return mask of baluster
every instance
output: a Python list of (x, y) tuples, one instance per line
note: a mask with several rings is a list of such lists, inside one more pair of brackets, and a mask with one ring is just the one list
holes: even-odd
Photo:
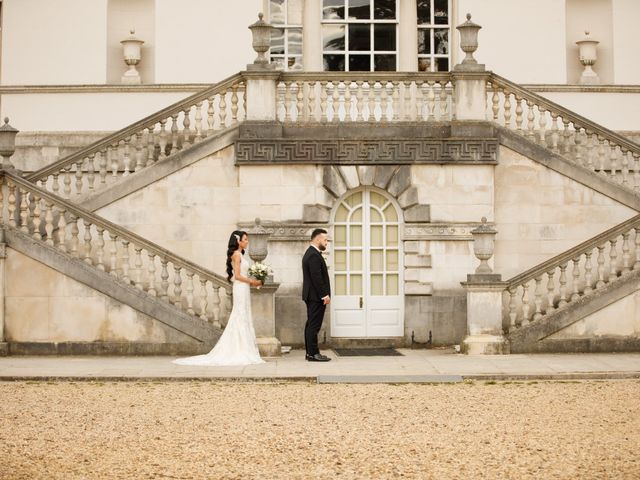
[[(44, 218), (45, 220), (45, 224), (44, 228), (46, 235), (46, 244), (53, 246), (54, 242), (53, 234), (54, 228), (53, 219), (54, 221), (53, 212), (54, 205), (51, 201), (45, 200), (45, 214)], [(0, 197), (0, 211), (2, 208), (1, 195)], [(0, 192), (2, 188), (0, 184)]]
[(142, 256), (142, 247), (134, 245), (135, 256), (134, 265), (135, 273), (134, 277), (134, 281), (135, 287), (139, 289), (139, 290), (143, 290), (142, 277), (142, 269), (143, 265)]
[[(17, 227), (16, 220), (16, 212), (17, 208), (16, 201), (16, 185), (11, 182), (7, 182), (8, 186), (9, 195), (8, 196), (8, 222), (9, 226), (15, 228)], [(635, 236), (638, 238), (638, 235)]]
[(190, 118), (191, 106), (183, 111), (183, 120), (182, 143), (182, 148), (188, 148), (191, 144), (191, 131), (190, 126), (191, 122)]
[(632, 157), (632, 161), (634, 173), (633, 178), (634, 178), (633, 183), (633, 187), (636, 192), (640, 190), (640, 155), (633, 152)]
[(536, 285), (535, 287), (534, 296), (535, 312), (533, 318), (534, 320), (538, 320), (542, 315), (542, 308), (541, 310), (543, 293), (542, 288), (542, 277), (540, 276), (535, 279)]
[(608, 283), (616, 279), (618, 275), (617, 258), (617, 238), (609, 241), (610, 245), (609, 258), (609, 274)]
[(167, 156), (171, 155), (181, 148), (181, 143), (179, 143), (178, 113), (171, 115), (171, 124), (170, 131), (171, 133), (170, 138), (170, 142), (168, 143), (168, 147)]
[(95, 158), (95, 154), (91, 154), (88, 156), (87, 169), (87, 176), (88, 188), (90, 192), (94, 190), (95, 178), (95, 163), (94, 165)]
[(429, 117), (429, 107), (428, 103), (429, 99), (429, 83), (427, 82), (421, 81), (416, 83), (416, 95), (420, 94), (419, 95), (419, 101), (416, 97), (416, 103), (418, 111), (416, 120), (421, 121), (427, 121)]
[(635, 270), (640, 268), (640, 227), (634, 227), (634, 232), (635, 240), (634, 238), (635, 248), (635, 261), (633, 267), (634, 271)]
[(393, 114), (392, 121), (399, 121), (401, 117), (400, 116), (400, 106), (399, 102), (400, 92), (399, 86), (400, 82), (396, 81), (391, 82), (393, 87), (392, 96), (392, 104)]
[(328, 122), (327, 112), (328, 104), (327, 106), (328, 101), (327, 100), (328, 96), (327, 91), (327, 81), (320, 81), (320, 101), (321, 117), (320, 122)]
[(547, 125), (546, 111), (544, 108), (538, 107), (539, 113), (539, 142), (541, 145), (546, 147), (546, 123)]
[(78, 217), (72, 214), (70, 215), (71, 227), (71, 244), (70, 253), (73, 257), (78, 258), (79, 234), (78, 221)]
[(603, 245), (597, 247), (598, 251), (597, 266), (597, 275), (598, 279), (596, 283), (596, 288), (601, 288), (605, 283), (605, 279), (604, 264), (605, 264), (604, 251), (605, 246)]
[(449, 120), (448, 115), (448, 95), (446, 89), (446, 85), (445, 81), (439, 82), (440, 88), (440, 111), (439, 120), (444, 121)]
[(212, 96), (207, 98), (207, 104), (208, 102), (207, 111), (207, 125), (208, 127), (207, 132), (207, 136), (213, 135), (215, 125), (214, 112), (214, 97)]
[(153, 165), (155, 158), (155, 137), (154, 130), (155, 126), (147, 128), (147, 154), (146, 167)]
[(74, 172), (75, 180), (75, 195), (79, 197), (82, 193), (83, 187), (83, 174), (82, 169), (84, 160), (74, 163), (75, 169), (75, 174)]
[(588, 135), (587, 154), (587, 166), (591, 171), (595, 171), (595, 166), (594, 157), (597, 153), (597, 147), (596, 149), (597, 142), (597, 138), (596, 134)]
[(561, 153), (565, 155), (570, 155), (571, 139), (570, 123), (568, 120), (562, 119), (563, 126), (562, 147)]
[(631, 271), (631, 256), (629, 239), (630, 235), (630, 231), (623, 233), (622, 260), (622, 269), (621, 273), (625, 274)]
[(33, 233), (32, 235), (34, 239), (40, 240), (42, 239), (41, 230), (40, 232), (41, 222), (41, 208), (40, 204), (41, 202), (41, 198), (38, 193), (34, 192), (32, 195), (32, 200), (34, 208), (32, 214)]
[(122, 256), (121, 260), (122, 270), (122, 280), (128, 284), (130, 284), (129, 269), (130, 271), (129, 254), (129, 241), (123, 239), (121, 240), (122, 250)]
[[(195, 311), (193, 307), (194, 297), (194, 286), (193, 282), (194, 272), (186, 272), (187, 280), (186, 290), (187, 308), (187, 313), (191, 315), (195, 315)], [(298, 111), (301, 112), (301, 110)]]
[(105, 271), (104, 258), (104, 248), (105, 244), (104, 237), (104, 228), (96, 227), (97, 231), (97, 249), (96, 253), (97, 269), (102, 270), (100, 271)]
[(200, 312), (199, 317), (204, 321), (208, 321), (207, 312), (207, 288), (206, 290), (207, 280), (200, 277), (199, 281), (200, 283)]
[(525, 283), (521, 286), (523, 287), (522, 302), (522, 309), (523, 315), (521, 323), (521, 326), (525, 326), (529, 324), (530, 320), (530, 316), (529, 316), (531, 308), (530, 302), (529, 291), (529, 287), (527, 283)]
[(560, 276), (559, 280), (560, 286), (559, 290), (560, 294), (558, 308), (560, 308), (567, 304), (567, 284), (566, 271), (568, 264), (566, 261), (565, 263), (561, 264), (559, 268), (560, 268)]
[(221, 328), (221, 310), (220, 306), (221, 302), (219, 287), (214, 286), (213, 289), (212, 304), (213, 322), (214, 326)]
[(509, 307), (510, 329), (512, 331), (516, 329), (517, 311), (517, 305), (516, 298), (518, 287), (510, 287), (508, 290), (510, 296)]
[(497, 86), (493, 85), (492, 86), (493, 93), (492, 98), (492, 105), (493, 121), (497, 123), (498, 123), (499, 107), (499, 89)]
[(355, 82), (357, 87), (356, 90), (356, 121), (364, 121), (364, 117), (363, 94), (363, 81), (359, 80)]
[(558, 118), (557, 114), (552, 112), (551, 115), (551, 150), (555, 153), (559, 153), (558, 142), (559, 144), (559, 134), (557, 122)]
[(572, 286), (572, 290), (571, 301), (575, 301), (579, 299), (580, 295), (579, 286), (581, 273), (580, 268), (579, 261), (580, 263), (580, 257), (572, 259), (572, 264), (573, 268), (572, 275), (573, 279)]
[(167, 133), (166, 128), (167, 118), (160, 121), (159, 144), (160, 147), (159, 158), (158, 160), (164, 160), (167, 156), (166, 152), (167, 142)]
[(605, 159), (606, 155), (605, 150), (605, 139), (599, 135), (597, 138), (599, 142), (598, 151), (598, 173), (606, 174), (605, 169)]
[(340, 82), (332, 82), (332, 108), (333, 112), (332, 121), (336, 122), (340, 122), (339, 109), (339, 99), (340, 101), (339, 86)]
[(404, 119), (410, 121), (408, 120), (412, 120), (411, 113), (412, 113), (411, 90), (411, 81), (404, 81), (404, 106), (403, 104), (404, 112)]
[[(195, 114), (195, 124), (194, 126), (195, 130), (194, 143), (197, 143), (201, 141), (203, 137), (202, 130), (202, 108), (203, 102), (201, 101), (196, 104), (195, 109), (196, 107)], [(235, 107), (236, 109), (235, 113), (236, 117), (233, 119), (237, 121), (237, 92), (238, 91), (234, 90), (234, 94), (236, 95), (236, 103)]]
[(504, 90), (503, 89), (504, 95), (504, 124), (505, 128), (510, 129), (511, 123), (511, 93)]
[(376, 90), (374, 81), (368, 81), (368, 115), (367, 122), (375, 122), (376, 120), (375, 112), (376, 102)]
[(389, 82), (385, 82), (382, 88), (381, 95), (382, 93), (381, 104), (381, 122), (385, 122), (389, 121), (389, 109), (391, 104), (390, 101), (393, 91), (393, 85)]
[(299, 122), (308, 121), (308, 118), (305, 118), (304, 99), (304, 90), (302, 81), (296, 81), (296, 121)]
[(427, 101), (428, 107), (428, 121), (435, 121), (435, 96), (434, 81), (428, 81), (428, 89), (427, 93), (428, 97)]
[(66, 217), (66, 209), (60, 207), (59, 212), (57, 229), (58, 227), (58, 249), (63, 252), (67, 253), (66, 240), (66, 232), (67, 228)]
[(100, 185), (105, 185), (107, 180), (107, 165), (106, 150), (96, 153), (98, 165), (98, 172), (100, 180)]
[(28, 235), (29, 231), (29, 221), (28, 223), (29, 215), (29, 206), (27, 198), (29, 194), (26, 190), (18, 190), (21, 199), (20, 204), (20, 230)]
[(576, 130), (574, 137), (575, 147), (575, 162), (579, 165), (584, 166), (583, 160), (582, 153), (582, 138), (583, 130), (581, 127), (575, 126)]
[(168, 296), (168, 290), (169, 284), (168, 279), (169, 277), (167, 265), (168, 265), (168, 261), (164, 257), (161, 261), (161, 275), (160, 294), (160, 298), (164, 299), (168, 301), (169, 297)]
[(547, 307), (544, 314), (548, 314), (554, 311), (555, 288), (554, 279), (555, 269), (547, 272), (548, 279), (547, 284)]
[(585, 263), (585, 285), (583, 293), (586, 295), (592, 291), (592, 285), (593, 281), (592, 276), (592, 262), (591, 264), (592, 251), (590, 251), (585, 253), (586, 258)]
[(285, 95), (284, 99), (285, 115), (284, 122), (291, 122), (292, 120), (291, 109), (292, 111), (291, 104), (291, 97), (292, 91), (291, 93), (292, 86), (291, 88), (292, 82), (290, 81), (284, 82), (285, 88)]
[(128, 137), (124, 140), (124, 144), (123, 163), (124, 169), (123, 176), (127, 176), (131, 173), (130, 145), (132, 137)]
[(307, 111), (307, 117), (308, 121), (317, 122), (316, 90), (316, 81), (310, 81), (307, 85), (308, 90)]
[(352, 81), (345, 81), (344, 84), (343, 95), (344, 93), (345, 116), (344, 121), (349, 122), (354, 121), (357, 117), (357, 111), (354, 112), (354, 108), (356, 111), (357, 109), (353, 104), (353, 99), (355, 98), (352, 94)]
[(64, 184), (63, 190), (64, 198), (70, 199), (71, 195), (71, 179), (70, 168), (71, 167), (67, 168), (62, 171), (63, 175), (63, 186)]
[(622, 164), (621, 170), (622, 176), (622, 185), (629, 188), (630, 184), (629, 165), (629, 160), (628, 156), (629, 152), (621, 148)]
[(610, 142), (610, 176), (612, 181), (621, 183), (617, 176), (617, 165), (618, 147)]
[(516, 129), (517, 133), (522, 134), (523, 116), (523, 109), (522, 102), (523, 102), (522, 98), (516, 95), (515, 97), (516, 107), (515, 111), (516, 115), (515, 124), (516, 122)]
[(84, 241), (83, 248), (84, 246), (84, 255), (83, 260), (87, 263), (91, 265), (92, 264), (91, 253), (92, 247), (91, 242), (92, 238), (91, 233), (91, 223), (87, 220), (83, 220), (84, 228), (85, 231), (83, 239)]
[(59, 175), (58, 173), (54, 173), (53, 175), (52, 173), (52, 190), (54, 194), (59, 195), (60, 186), (59, 179)]
[(182, 286), (181, 288), (182, 282), (181, 273), (182, 267), (174, 265), (174, 273), (173, 282), (174, 286), (173, 290), (174, 296), (173, 303), (181, 309), (182, 309), (182, 297), (181, 299), (182, 291)]
[(532, 101), (528, 100), (527, 101), (527, 138), (532, 141), (535, 141), (536, 134), (535, 133), (535, 116), (533, 107), (534, 107)]
[(152, 296), (157, 296), (157, 292), (155, 286), (155, 274), (156, 270), (155, 265), (155, 261), (156, 255), (150, 252), (148, 254), (148, 284), (147, 293)]
[(337, 89), (339, 93), (339, 106), (337, 111), (344, 110), (344, 122), (348, 121), (347, 117), (350, 115), (350, 111), (351, 105), (347, 104), (347, 98), (346, 91), (349, 90), (349, 81), (345, 81), (338, 84), (338, 88)]
[(119, 169), (119, 148), (118, 143), (114, 145), (109, 147), (108, 148), (109, 159), (108, 159), (111, 170), (111, 175), (114, 179), (118, 175)]
[(109, 232), (109, 236), (111, 244), (110, 255), (110, 269), (109, 274), (115, 277), (118, 277), (117, 270), (117, 242), (118, 238), (117, 234)]
[(144, 168), (143, 145), (143, 141), (142, 137), (143, 135), (143, 131), (140, 131), (135, 134), (135, 164), (134, 171), (138, 171)]
[(231, 93), (231, 123), (233, 124), (237, 123), (238, 119), (238, 105), (239, 101), (238, 94), (238, 85), (233, 85)]

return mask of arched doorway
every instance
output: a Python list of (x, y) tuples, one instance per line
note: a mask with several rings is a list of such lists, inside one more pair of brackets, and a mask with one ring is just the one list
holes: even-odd
[(404, 336), (402, 258), (400, 235), (400, 210), (395, 203), (386, 193), (371, 187), (365, 187), (351, 192), (338, 202), (333, 212), (333, 293), (331, 317), (331, 336), (336, 337), (347, 337), (358, 338)]

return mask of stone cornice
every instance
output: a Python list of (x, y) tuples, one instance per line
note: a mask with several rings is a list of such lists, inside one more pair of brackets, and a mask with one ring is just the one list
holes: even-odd
[(567, 92), (590, 93), (640, 93), (640, 85), (584, 85), (546, 84), (528, 84), (522, 86), (527, 89), (536, 92)]
[(152, 92), (159, 93), (179, 92), (192, 93), (200, 91), (212, 85), (211, 84), (197, 83), (189, 84), (148, 84), (136, 85), (102, 84), (66, 85), (8, 85), (0, 86), (0, 94), (30, 94), (69, 93), (73, 94), (82, 93), (148, 93)]

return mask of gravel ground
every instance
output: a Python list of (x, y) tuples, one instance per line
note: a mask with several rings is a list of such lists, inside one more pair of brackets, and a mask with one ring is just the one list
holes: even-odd
[(397, 478), (558, 478), (603, 479), (640, 478), (640, 381), (636, 380), (613, 381), (516, 383), (472, 382), (461, 384), (417, 385), (218, 384), (207, 382), (121, 383), (14, 382), (0, 384), (0, 479), (204, 478), (208, 479)]

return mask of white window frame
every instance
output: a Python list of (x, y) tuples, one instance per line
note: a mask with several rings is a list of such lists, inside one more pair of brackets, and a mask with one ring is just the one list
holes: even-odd
[[(375, 55), (394, 55), (396, 60), (396, 67), (394, 71), (398, 70), (399, 57), (398, 44), (398, 33), (400, 0), (395, 0), (396, 6), (396, 18), (393, 20), (385, 20), (373, 19), (374, 5), (375, 0), (371, 0), (370, 9), (370, 15), (369, 19), (348, 19), (349, 0), (345, 0), (345, 19), (339, 19), (335, 20), (329, 19), (324, 19), (322, 10), (324, 2), (320, 1), (321, 32), (323, 32), (323, 25), (345, 25), (345, 50), (324, 50), (324, 36), (321, 34), (322, 52), (322, 61), (324, 67), (324, 55), (343, 55), (345, 59), (345, 71), (349, 72), (349, 55), (369, 55), (370, 61), (370, 71), (375, 71)], [(395, 45), (395, 50), (390, 50), (378, 51), (374, 50), (374, 25), (379, 24), (390, 24), (395, 25), (395, 36), (396, 40)], [(370, 25), (370, 40), (371, 50), (349, 50), (349, 36), (348, 29), (350, 24), (359, 24)]]
[[(293, 70), (301, 70), (303, 66), (303, 51), (299, 54), (289, 54), (289, 43), (288, 38), (289, 29), (298, 29), (303, 30), (303, 24), (288, 24), (289, 17), (288, 12), (289, 4), (289, 0), (284, 0), (284, 24), (274, 24), (271, 9), (271, 1), (267, 0), (269, 16), (269, 21), (275, 29), (284, 30), (284, 54), (272, 54), (270, 46), (269, 55), (270, 63), (273, 63), (273, 59), (282, 59), (282, 66), (285, 71), (290, 70), (289, 64), (288, 60), (291, 58), (298, 58), (299, 60), (298, 64), (299, 68), (290, 69)], [(302, 2), (305, 0), (300, 0), (298, 1)], [(293, 65), (296, 65), (295, 60)]]
[(430, 60), (430, 67), (429, 72), (437, 72), (436, 66), (436, 58), (444, 58), (448, 59), (448, 71), (450, 71), (452, 67), (452, 42), (453, 38), (452, 31), (452, 16), (453, 12), (452, 7), (452, 0), (447, 0), (447, 10), (448, 24), (434, 24), (435, 1), (431, 0), (430, 9), (430, 24), (417, 24), (418, 32), (419, 34), (421, 30), (429, 30), (431, 48), (432, 52), (435, 50), (434, 31), (437, 29), (448, 29), (448, 54), (440, 54), (432, 53), (424, 54), (418, 53), (418, 65), (421, 59), (425, 58)]

